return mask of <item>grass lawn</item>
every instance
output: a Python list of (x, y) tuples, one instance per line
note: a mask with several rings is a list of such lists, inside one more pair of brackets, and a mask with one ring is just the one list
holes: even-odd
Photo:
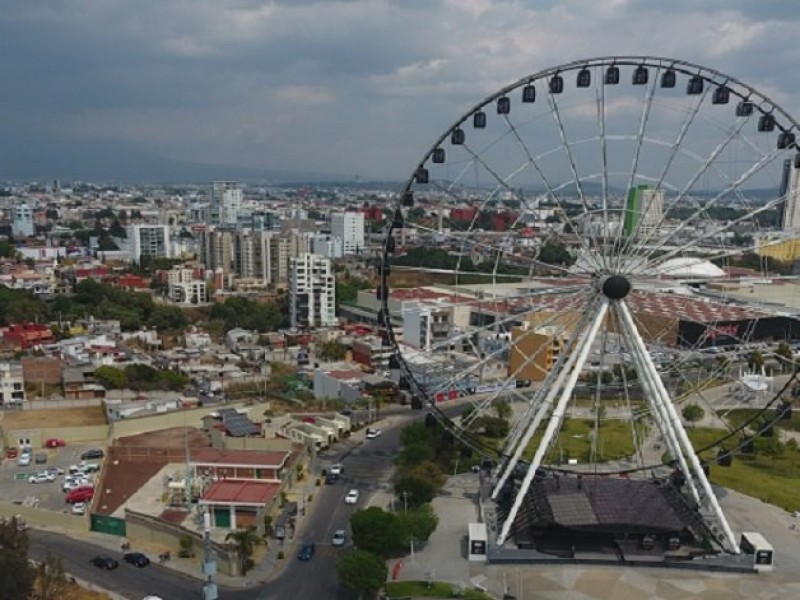
[[(748, 420), (761, 411), (755, 409), (737, 409), (729, 411), (719, 411), (718, 415), (725, 418), (731, 427), (737, 427), (744, 422)], [(785, 429), (791, 431), (800, 432), (800, 412), (794, 407), (791, 419), (783, 420), (777, 420), (774, 424), (776, 429)], [(751, 430), (757, 430), (759, 425), (766, 419), (769, 423), (777, 418), (777, 411), (773, 409), (765, 412), (763, 419), (754, 421), (750, 426)]]
[[(389, 582), (385, 584), (385, 590), (387, 594), (392, 597), (420, 597), (443, 598), (451, 598), (455, 596), (452, 584), (443, 582), (433, 582), (429, 585), (426, 581), (397, 581), (395, 582)], [(469, 600), (490, 600), (491, 597), (484, 593), (474, 589), (467, 590), (459, 597)]]
[[(575, 458), (584, 463), (590, 461), (594, 421), (585, 419), (566, 419), (556, 440), (545, 459), (545, 463), (552, 464), (561, 462), (562, 456), (564, 461), (570, 458)], [(634, 453), (634, 446), (630, 421), (614, 419), (607, 419), (600, 422), (597, 446), (597, 461), (601, 462), (629, 457)], [(526, 460), (531, 460), (544, 431), (543, 425), (534, 437), (523, 455)], [(640, 440), (646, 432), (646, 426), (638, 424)]]
[[(755, 453), (751, 455), (735, 453), (731, 467), (722, 467), (716, 464), (716, 448), (707, 451), (700, 456), (711, 464), (710, 479), (714, 483), (760, 499), (783, 508), (788, 511), (800, 510), (800, 451), (795, 444), (780, 444), (776, 438), (764, 438), (756, 437), (755, 442)], [(718, 429), (697, 428), (688, 430), (689, 437), (696, 448), (701, 448), (719, 439), (723, 432)], [(732, 448), (739, 443), (739, 437), (731, 438), (728, 448)]]

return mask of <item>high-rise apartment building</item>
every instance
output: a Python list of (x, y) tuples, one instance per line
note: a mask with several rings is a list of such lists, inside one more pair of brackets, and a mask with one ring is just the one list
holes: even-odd
[(304, 253), (290, 260), (290, 314), (292, 328), (301, 329), (308, 327), (330, 327), (336, 324), (335, 310), (335, 280), (331, 261), (323, 257), (308, 253)]
[(268, 284), (272, 283), (273, 275), (271, 267), (271, 240), (275, 234), (265, 231), (255, 231), (246, 229), (234, 234), (234, 266), (236, 274), (241, 278), (255, 279)]
[(651, 188), (648, 184), (633, 186), (629, 191), (625, 206), (623, 226), (625, 237), (631, 237), (638, 234), (649, 234), (662, 221), (664, 198), (663, 190)]
[(207, 217), (210, 225), (235, 227), (238, 221), (242, 208), (242, 191), (237, 182), (214, 181), (212, 185), (211, 196), (211, 201), (207, 211)]
[(35, 231), (33, 217), (33, 210), (26, 202), (16, 203), (13, 210), (12, 235), (19, 237), (28, 237), (33, 236)]
[(331, 235), (338, 237), (342, 240), (342, 248), (344, 255), (349, 255), (356, 254), (364, 250), (365, 245), (364, 238), (364, 217), (363, 213), (357, 212), (345, 212), (331, 214)]
[(172, 254), (171, 250), (170, 231), (169, 227), (165, 225), (156, 225), (136, 224), (127, 227), (127, 232), (128, 248), (130, 259), (135, 262), (140, 262), (142, 257), (162, 257), (170, 258)]
[(784, 231), (789, 231), (800, 232), (800, 169), (795, 166), (793, 159), (787, 159), (784, 163), (783, 175), (781, 183), (780, 196), (785, 199), (782, 208), (782, 213), (781, 226)]
[(200, 238), (200, 256), (203, 263), (208, 270), (215, 271), (222, 268), (222, 274), (227, 275), (233, 272), (234, 266), (233, 233), (227, 230), (219, 230), (212, 227), (201, 233)]

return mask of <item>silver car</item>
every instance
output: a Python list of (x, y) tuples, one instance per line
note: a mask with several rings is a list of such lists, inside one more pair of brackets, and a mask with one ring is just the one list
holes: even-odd
[(335, 547), (339, 547), (344, 545), (346, 540), (346, 530), (336, 530), (333, 535), (331, 541), (331, 545)]

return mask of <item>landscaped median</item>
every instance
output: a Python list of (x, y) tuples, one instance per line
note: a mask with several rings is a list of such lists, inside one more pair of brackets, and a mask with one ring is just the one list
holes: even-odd
[(462, 591), (458, 589), (454, 584), (443, 582), (411, 581), (399, 581), (395, 582), (390, 582), (385, 585), (384, 590), (387, 598), (393, 599), (408, 598), (419, 598), (423, 597), (432, 598), (452, 598), (457, 597), (469, 600), (491, 600), (491, 596), (477, 589), (469, 589)]

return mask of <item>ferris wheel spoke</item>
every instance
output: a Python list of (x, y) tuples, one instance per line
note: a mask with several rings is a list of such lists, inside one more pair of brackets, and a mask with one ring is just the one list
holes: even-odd
[(597, 119), (600, 143), (601, 161), (601, 196), (602, 222), (601, 229), (603, 242), (602, 261), (603, 266), (606, 271), (610, 273), (610, 257), (606, 248), (609, 234), (608, 228), (610, 222), (608, 208), (609, 193), (608, 170), (608, 151), (606, 134), (605, 101), (605, 87), (601, 77), (596, 76), (594, 81), (599, 82), (596, 86), (595, 93), (597, 112)]
[[(645, 238), (639, 246), (640, 254), (646, 253), (647, 244), (655, 231), (659, 231), (666, 217), (675, 207), (679, 206), (681, 201), (687, 198), (689, 193), (700, 178), (707, 172), (709, 168), (716, 160), (723, 151), (733, 140), (738, 138), (740, 132), (746, 121), (745, 119), (740, 119), (736, 127), (732, 129), (726, 137), (721, 140), (704, 161), (699, 168), (681, 190), (665, 211), (663, 211), (655, 227), (650, 230)], [(695, 215), (700, 214), (708, 208), (700, 205)], [(739, 189), (739, 185), (734, 185), (731, 191)], [(638, 254), (635, 250), (633, 254)]]
[[(653, 188), (657, 190), (661, 189), (672, 166), (675, 159), (683, 152), (683, 143), (703, 104), (705, 102), (711, 86), (706, 86), (703, 94), (699, 95), (697, 100), (686, 114), (675, 140), (670, 145), (670, 150), (664, 165), (657, 178)], [(657, 231), (663, 226), (666, 217), (675, 205), (674, 201), (667, 209), (662, 212), (655, 227), (648, 234), (642, 244), (643, 245), (648, 241), (653, 231)]]
[[(748, 222), (759, 214), (769, 211), (784, 202), (784, 198), (777, 198), (747, 214), (733, 220), (720, 227), (715, 228), (687, 242), (656, 256), (655, 249), (644, 256), (647, 262), (643, 260), (635, 264), (630, 274), (639, 274), (653, 270), (670, 259), (675, 257), (690, 249), (696, 249), (701, 247), (701, 243), (708, 239), (712, 239), (729, 230), (735, 225)], [(686, 227), (689, 221), (685, 219), (664, 242), (669, 241), (681, 228)], [(729, 253), (725, 250), (717, 258), (721, 258), (738, 254), (737, 252)], [(706, 207), (710, 207), (720, 196), (716, 196)]]
[[(633, 155), (630, 171), (625, 189), (629, 191), (633, 187), (637, 174), (641, 151), (648, 122), (653, 103), (656, 83), (660, 69), (657, 69), (651, 84), (646, 87), (645, 99), (642, 107)], [(635, 238), (641, 223), (637, 222), (634, 232), (630, 237), (622, 242), (622, 251), (617, 256), (616, 264), (614, 265), (617, 272), (622, 268), (621, 262), (630, 241)], [(647, 214), (649, 207), (645, 207), (644, 214)], [(621, 236), (621, 228), (617, 234)], [(647, 200), (652, 203), (652, 198)]]

